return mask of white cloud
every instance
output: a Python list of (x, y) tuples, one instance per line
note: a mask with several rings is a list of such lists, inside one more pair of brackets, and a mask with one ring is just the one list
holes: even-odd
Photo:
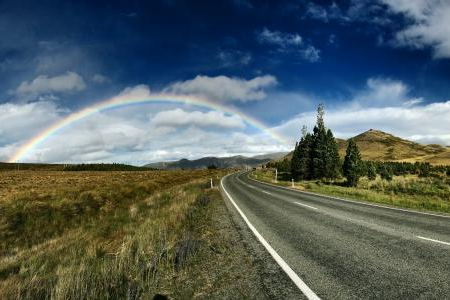
[(387, 78), (377, 77), (372, 77), (367, 80), (367, 84), (365, 89), (356, 93), (353, 100), (353, 104), (366, 107), (392, 106), (407, 105), (415, 104), (421, 101), (421, 99), (412, 99), (408, 96), (409, 88), (404, 82)]
[(316, 62), (320, 60), (320, 50), (316, 48), (312, 45), (305, 42), (301, 36), (296, 33), (285, 33), (278, 31), (272, 31), (266, 28), (258, 33), (257, 37), (258, 41), (262, 44), (268, 44), (273, 45), (277, 47), (277, 51), (282, 52), (288, 52), (297, 53), (305, 60), (311, 62)]
[(396, 33), (396, 43), (400, 46), (407, 46), (417, 48), (432, 47), (434, 58), (450, 58), (450, 2), (441, 0), (379, 0), (386, 5), (395, 13), (403, 14), (409, 21), (408, 25)]
[(150, 88), (146, 85), (145, 84), (141, 84), (132, 87), (128, 87), (122, 90), (118, 95), (118, 97), (129, 97), (134, 98), (132, 97), (139, 98), (145, 98), (150, 96), (151, 94)]
[(302, 37), (300, 35), (296, 34), (284, 33), (277, 31), (270, 31), (269, 29), (265, 28), (260, 32), (259, 31), (258, 38), (259, 42), (264, 43), (268, 43), (277, 45), (283, 48), (286, 48), (292, 46), (297, 46), (302, 45), (303, 41)]
[(224, 76), (209, 77), (209, 76), (198, 75), (194, 79), (176, 82), (167, 87), (164, 91), (165, 92), (180, 94), (191, 94), (203, 96), (210, 99), (225, 102), (237, 101), (244, 102), (260, 100), (264, 99), (266, 96), (265, 89), (275, 86), (277, 83), (276, 77), (269, 75), (259, 76), (249, 80)]
[(66, 92), (81, 91), (86, 88), (86, 84), (81, 76), (74, 72), (67, 72), (67, 73), (53, 77), (49, 77), (46, 75), (41, 75), (37, 77), (31, 81), (25, 81), (20, 84), (12, 94), (21, 95), (28, 95), (26, 94), (38, 95), (52, 93), (61, 93)]
[(25, 104), (18, 104), (8, 103), (0, 104), (0, 144), (10, 144), (32, 136), (47, 126), (58, 120), (62, 111), (52, 102), (39, 101)]
[(152, 124), (156, 126), (166, 126), (170, 127), (191, 126), (222, 128), (245, 128), (245, 125), (242, 119), (236, 115), (232, 115), (228, 116), (221, 112), (215, 111), (204, 112), (198, 111), (187, 112), (179, 108), (175, 108), (177, 109), (158, 112), (152, 119)]

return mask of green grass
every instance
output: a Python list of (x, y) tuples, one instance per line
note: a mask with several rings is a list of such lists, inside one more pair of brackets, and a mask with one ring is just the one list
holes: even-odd
[[(299, 181), (295, 183), (296, 187), (304, 190), (321, 194), (366, 201), (413, 209), (439, 212), (450, 213), (450, 180), (447, 178), (418, 178), (415, 176), (394, 176), (393, 181), (388, 181), (378, 178), (374, 181), (370, 181), (366, 178), (361, 178), (356, 188), (344, 186), (343, 179), (333, 183), (325, 183), (318, 181)], [(273, 183), (273, 172), (270, 170), (258, 170), (252, 176), (256, 175), (257, 179), (268, 182)], [(285, 186), (291, 186), (291, 182), (288, 180), (289, 174), (281, 174), (277, 184)]]
[(223, 171), (202, 171), (102, 172), (80, 174), (80, 172), (28, 172), (0, 173), (0, 185), (9, 187), (0, 199), (0, 211), (4, 217), (0, 221), (1, 248), (0, 257), (0, 299), (151, 299), (158, 293), (177, 299), (215, 296), (220, 299), (225, 295), (237, 298), (253, 298), (257, 294), (249, 278), (255, 276), (250, 259), (233, 239), (233, 231), (223, 229), (219, 223), (227, 217), (224, 205), (217, 189), (209, 189), (209, 177), (214, 178), (216, 185)]

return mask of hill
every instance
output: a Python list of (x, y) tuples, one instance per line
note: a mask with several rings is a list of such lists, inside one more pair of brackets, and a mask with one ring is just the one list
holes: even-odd
[[(397, 137), (391, 134), (381, 131), (371, 129), (354, 137), (353, 138), (359, 148), (363, 160), (390, 161), (421, 162), (428, 162), (435, 165), (441, 164), (450, 165), (450, 147), (434, 144), (427, 145), (421, 144)], [(341, 158), (345, 157), (345, 152), (348, 144), (348, 140), (336, 138), (336, 140)], [(285, 157), (292, 158), (292, 152)]]
[(287, 153), (274, 153), (272, 154), (260, 155), (252, 157), (239, 156), (225, 157), (205, 157), (198, 159), (194, 160), (182, 159), (178, 161), (168, 162), (161, 162), (153, 163), (145, 165), (145, 167), (155, 168), (160, 169), (168, 169), (172, 170), (179, 169), (204, 169), (208, 167), (213, 165), (219, 168), (241, 167), (246, 166), (256, 167), (257, 166), (268, 162), (274, 159), (277, 159), (285, 156)]

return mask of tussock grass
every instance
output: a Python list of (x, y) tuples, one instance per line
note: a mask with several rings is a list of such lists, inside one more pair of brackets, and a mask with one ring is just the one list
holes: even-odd
[[(2, 190), (0, 205), (1, 218), (0, 223), (0, 299), (151, 299), (158, 293), (181, 299), (207, 295), (220, 288), (213, 284), (208, 274), (216, 271), (205, 274), (204, 265), (213, 261), (217, 268), (226, 261), (229, 268), (234, 267), (237, 274), (245, 273), (245, 264), (240, 262), (238, 268), (229, 261), (231, 256), (228, 241), (219, 235), (216, 227), (211, 225), (215, 217), (213, 210), (222, 202), (217, 190), (207, 189), (210, 177), (219, 178), (223, 171), (217, 170), (193, 171), (109, 172), (100, 173), (80, 172), (12, 172), (0, 173), (0, 183)], [(250, 288), (229, 293), (234, 296), (238, 292), (248, 296)], [(245, 258), (242, 252), (236, 262)], [(220, 249), (221, 256), (217, 257), (216, 250)]]
[[(421, 178), (411, 175), (404, 176), (394, 176), (392, 181), (383, 180), (379, 177), (375, 180), (371, 181), (364, 177), (360, 179), (357, 187), (346, 187), (343, 180), (339, 180), (332, 183), (325, 183), (318, 181), (300, 181), (296, 182), (296, 186), (301, 189), (322, 194), (367, 201), (420, 210), (425, 210), (450, 213), (450, 178), (433, 178), (431, 177)], [(273, 183), (273, 172), (269, 170), (259, 170), (255, 172), (257, 179)], [(287, 174), (281, 174), (279, 179), (278, 184), (286, 186), (292, 186)]]

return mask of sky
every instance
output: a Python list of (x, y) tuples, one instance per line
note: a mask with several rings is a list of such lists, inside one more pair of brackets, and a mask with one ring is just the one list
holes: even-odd
[[(252, 155), (291, 150), (299, 138), (301, 125), (314, 126), (316, 106), (322, 102), (325, 106), (325, 123), (339, 138), (347, 138), (370, 129), (382, 130), (417, 142), (450, 145), (450, 0), (270, 1), (235, 0), (207, 1), (156, 0), (147, 1), (0, 1), (0, 161), (44, 162), (67, 163), (92, 162), (119, 162), (139, 165), (157, 161), (210, 156)], [(188, 103), (158, 102), (130, 105), (99, 111), (60, 128), (18, 157), (18, 153), (33, 139), (74, 113), (113, 97), (152, 97), (160, 94), (203, 99), (212, 105), (205, 106)]]

